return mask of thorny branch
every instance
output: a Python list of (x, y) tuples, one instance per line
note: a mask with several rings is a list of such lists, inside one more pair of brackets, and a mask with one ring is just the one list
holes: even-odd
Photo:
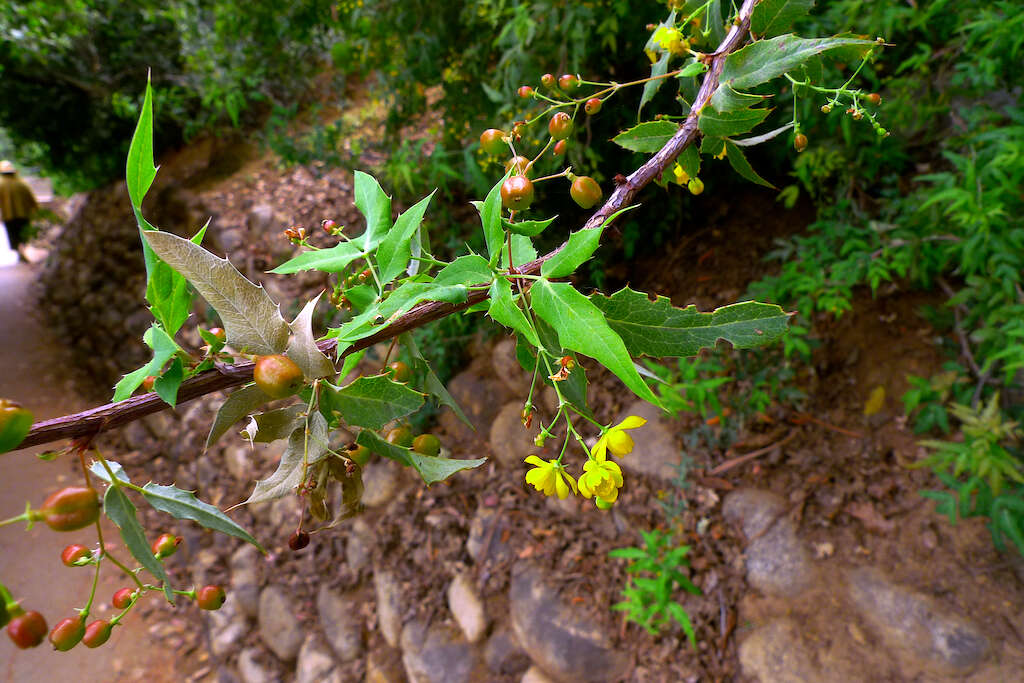
[[(603, 206), (591, 216), (583, 228), (599, 227), (611, 215), (630, 204), (639, 191), (662, 174), (686, 148), (697, 140), (699, 114), (718, 87), (718, 80), (727, 56), (742, 46), (749, 32), (751, 14), (758, 0), (745, 0), (734, 23), (720, 45), (709, 57), (709, 66), (689, 115), (672, 138), (653, 156), (617, 186)], [(92, 438), (103, 432), (119, 427), (169, 407), (155, 393), (151, 392), (115, 403), (107, 404), (82, 412), (36, 423), (19, 448), (24, 448), (68, 438)], [(485, 291), (472, 291), (466, 302), (456, 305), (437, 302), (428, 302), (418, 305), (408, 313), (375, 334), (357, 342), (343, 352), (343, 357), (465, 309), (488, 298)], [(254, 362), (246, 361), (205, 372), (182, 383), (178, 393), (178, 404), (215, 392), (242, 385), (252, 380)], [(561, 250), (564, 245), (518, 268), (521, 274), (537, 274), (542, 264)], [(336, 349), (336, 339), (317, 343), (320, 349), (330, 356)]]

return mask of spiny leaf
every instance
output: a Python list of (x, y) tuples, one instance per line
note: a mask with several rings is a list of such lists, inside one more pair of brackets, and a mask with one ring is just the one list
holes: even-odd
[(613, 142), (632, 151), (644, 153), (653, 153), (659, 151), (679, 129), (678, 125), (670, 121), (661, 120), (645, 122), (620, 133), (613, 138)]
[(408, 456), (412, 465), (428, 486), (446, 479), (457, 472), (478, 467), (486, 462), (488, 458), (468, 459), (455, 459), (424, 455), (411, 451)]
[(730, 164), (735, 171), (744, 178), (757, 184), (774, 189), (776, 187), (760, 176), (752, 167), (742, 150), (729, 140), (724, 141), (727, 152), (726, 156)]
[(357, 239), (364, 252), (369, 253), (380, 243), (391, 227), (391, 200), (372, 176), (361, 171), (355, 171), (354, 178), (354, 186), (355, 204), (366, 219), (366, 231)]
[(701, 113), (698, 123), (699, 128), (704, 134), (706, 139), (727, 137), (744, 133), (752, 129), (763, 121), (772, 110), (768, 108), (756, 109), (745, 109), (727, 112), (719, 112), (712, 108), (705, 108)]
[(143, 342), (153, 350), (154, 356), (147, 364), (123, 377), (115, 387), (115, 391), (112, 401), (116, 402), (126, 399), (138, 388), (146, 377), (159, 375), (165, 363), (181, 349), (158, 325), (153, 325), (144, 333)]
[(505, 229), (515, 234), (531, 237), (541, 234), (558, 216), (543, 220), (530, 220), (511, 222), (502, 217), (502, 224)]
[(424, 402), (424, 395), (411, 389), (405, 384), (393, 381), (386, 374), (367, 377), (361, 377), (344, 387), (336, 387), (326, 383), (332, 409), (339, 411), (348, 425), (372, 429), (379, 429), (392, 420), (408, 415), (420, 408)]
[(539, 345), (536, 334), (523, 311), (515, 302), (512, 292), (511, 284), (506, 277), (497, 277), (491, 285), (489, 292), (489, 304), (488, 315), (498, 323), (516, 330), (535, 346)]
[(412, 253), (412, 247), (411, 240), (422, 223), (426, 209), (436, 190), (400, 215), (391, 229), (383, 239), (377, 249), (376, 255), (380, 271), (381, 284), (387, 284), (404, 271), (409, 263)]
[(289, 326), (292, 332), (286, 355), (298, 365), (307, 380), (333, 376), (335, 372), (335, 367), (329, 358), (317, 347), (312, 330), (312, 315), (322, 293), (308, 302)]
[(136, 507), (118, 486), (110, 485), (104, 497), (104, 512), (119, 529), (126, 546), (136, 560), (163, 584), (163, 591), (168, 602), (174, 604), (174, 599), (169, 580), (163, 565), (152, 553), (144, 531), (137, 518)]
[(253, 384), (236, 390), (230, 395), (219, 408), (206, 442), (207, 449), (213, 444), (226, 432), (229, 427), (253, 412), (262, 405), (271, 399)]
[(353, 242), (344, 241), (332, 247), (325, 249), (316, 249), (303, 252), (269, 272), (276, 274), (287, 274), (314, 269), (329, 273), (335, 273), (343, 271), (351, 262), (363, 257), (368, 253)]
[(467, 286), (484, 284), (490, 281), (493, 275), (486, 259), (476, 254), (469, 254), (457, 258), (439, 271), (433, 281), (435, 285), (442, 286), (457, 285), (461, 284)]
[(658, 399), (644, 382), (635, 368), (626, 346), (609, 325), (601, 311), (568, 283), (553, 283), (542, 279), (535, 282), (531, 290), (535, 312), (556, 330), (561, 346), (595, 359), (612, 372), (639, 397), (660, 406)]
[(852, 47), (858, 48), (861, 56), (873, 45), (873, 41), (852, 37), (841, 37), (806, 39), (789, 34), (755, 42), (729, 55), (726, 59), (720, 78), (720, 83), (738, 89), (750, 88), (766, 82), (798, 67), (807, 60), (816, 55), (839, 48)]
[(165, 232), (148, 231), (143, 234), (158, 256), (186, 278), (218, 313), (224, 325), (227, 344), (239, 349), (258, 354), (271, 354), (284, 352), (288, 341), (288, 327), (280, 314), (278, 307), (261, 287), (250, 282), (231, 264), (190, 241)]
[(328, 445), (327, 422), (319, 412), (315, 412), (309, 416), (309, 429), (302, 427), (293, 431), (289, 438), (288, 445), (275, 472), (266, 479), (258, 481), (251, 495), (243, 504), (250, 504), (280, 498), (293, 492), (295, 488), (301, 484), (306, 465), (314, 464), (325, 457)]
[(291, 433), (303, 423), (307, 406), (303, 404), (296, 404), (288, 407), (253, 415), (256, 430), (252, 438), (256, 442), (270, 442), (280, 439), (289, 437)]
[(480, 214), (490, 264), (498, 263), (498, 255), (500, 254), (504, 239), (501, 221), (501, 201), (500, 190), (502, 185), (512, 171), (510, 171), (491, 188), (483, 202), (472, 202)]
[(722, 85), (716, 89), (711, 99), (711, 105), (717, 111), (722, 113), (735, 111), (747, 108), (755, 105), (764, 100), (766, 96), (739, 92), (728, 85)]
[(216, 507), (197, 499), (193, 493), (176, 487), (147, 483), (144, 487), (143, 497), (156, 509), (171, 515), (177, 519), (187, 519), (192, 520), (209, 529), (241, 539), (253, 545), (265, 553), (259, 543), (246, 531)]
[(692, 305), (682, 309), (673, 307), (667, 297), (659, 297), (652, 302), (646, 294), (632, 290), (626, 287), (609, 297), (598, 294), (592, 295), (591, 301), (603, 314), (611, 328), (619, 334), (633, 356), (644, 355), (654, 357), (686, 357), (696, 355), (701, 348), (713, 348), (718, 339), (728, 340), (736, 348), (752, 348), (774, 343), (786, 332), (789, 316), (776, 305), (753, 302), (743, 302), (719, 308), (711, 313), (701, 313)]
[(755, 6), (751, 16), (751, 32), (757, 36), (766, 37), (774, 36), (788, 30), (792, 25), (794, 21), (806, 15), (814, 3), (814, 0), (763, 0)]

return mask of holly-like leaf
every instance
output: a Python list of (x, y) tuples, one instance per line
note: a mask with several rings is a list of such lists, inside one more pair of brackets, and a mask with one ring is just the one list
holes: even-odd
[(136, 507), (118, 486), (110, 485), (104, 497), (104, 512), (119, 529), (125, 545), (136, 560), (163, 584), (163, 591), (168, 602), (174, 604), (174, 598), (168, 578), (163, 565), (152, 553), (144, 531), (137, 518)]
[(263, 288), (250, 282), (231, 264), (190, 241), (165, 232), (148, 231), (143, 234), (159, 257), (184, 276), (219, 314), (226, 332), (226, 343), (237, 349), (259, 354), (271, 354), (284, 352), (288, 342), (288, 327), (281, 315), (277, 304), (272, 301)]
[(539, 342), (534, 331), (522, 309), (515, 303), (510, 282), (506, 277), (497, 277), (491, 285), (489, 292), (489, 304), (488, 315), (495, 321), (520, 333), (534, 346), (538, 346)]
[(364, 250), (354, 242), (344, 241), (330, 248), (309, 250), (298, 255), (270, 271), (275, 274), (288, 274), (313, 269), (329, 273), (341, 272), (352, 262), (367, 255), (368, 252)]
[(472, 202), (480, 214), (489, 259), (489, 263), (496, 264), (504, 241), (504, 235), (501, 222), (501, 201), (500, 190), (503, 183), (509, 176), (510, 171), (491, 188), (483, 202)]
[(787, 329), (789, 317), (779, 306), (755, 302), (743, 302), (719, 308), (710, 313), (700, 313), (693, 304), (683, 309), (674, 307), (667, 297), (659, 297), (652, 302), (645, 293), (632, 290), (626, 287), (609, 297), (598, 294), (592, 295), (591, 301), (621, 338), (632, 355), (658, 357), (688, 357), (696, 355), (701, 348), (713, 348), (719, 338), (728, 341), (736, 348), (752, 348), (774, 343), (780, 339)]
[(400, 215), (391, 229), (382, 240), (377, 248), (376, 256), (380, 271), (380, 280), (382, 285), (390, 282), (407, 268), (412, 254), (412, 242), (414, 235), (422, 223), (426, 209), (436, 190)]
[(407, 333), (399, 336), (399, 341), (409, 353), (412, 359), (417, 373), (424, 377), (423, 387), (430, 396), (434, 397), (439, 404), (448, 406), (463, 423), (475, 430), (475, 428), (463, 411), (433, 370), (420, 351), (411, 334)]
[(704, 133), (705, 137), (722, 138), (744, 133), (752, 129), (763, 121), (772, 110), (768, 108), (756, 109), (748, 109), (726, 112), (719, 112), (709, 107), (702, 110), (698, 123), (700, 130)]
[(213, 444), (226, 432), (229, 427), (253, 412), (271, 399), (253, 384), (236, 390), (230, 395), (219, 408), (206, 442), (207, 449)]
[(484, 284), (490, 281), (493, 275), (486, 259), (476, 254), (469, 254), (457, 258), (439, 271), (433, 281), (435, 285), (443, 286), (456, 285), (464, 285), (468, 286)]
[(849, 47), (856, 48), (861, 57), (874, 45), (873, 41), (852, 37), (841, 37), (805, 39), (791, 34), (787, 34), (755, 42), (727, 56), (719, 81), (723, 85), (729, 85), (736, 89), (750, 88), (766, 82), (798, 67), (813, 56), (832, 50)]
[[(513, 263), (518, 266), (536, 259), (538, 255), (531, 239), (525, 235), (513, 234), (508, 237), (511, 244)], [(509, 255), (507, 249), (503, 249), (501, 255), (500, 263), (503, 268), (509, 268)]]
[(754, 34), (761, 37), (772, 37), (789, 30), (794, 21), (806, 15), (814, 4), (814, 0), (762, 0), (755, 7), (752, 13), (750, 30)]
[(302, 483), (304, 473), (307, 465), (312, 465), (325, 457), (328, 446), (327, 422), (319, 412), (313, 412), (309, 418), (309, 428), (301, 427), (292, 432), (289, 438), (288, 445), (275, 472), (266, 479), (258, 481), (251, 495), (243, 504), (248, 504), (277, 499), (290, 494)]
[(531, 237), (541, 234), (558, 216), (543, 220), (530, 220), (511, 222), (503, 218), (501, 218), (503, 227), (514, 234)]
[(761, 102), (767, 97), (762, 95), (757, 95), (739, 92), (728, 85), (722, 85), (716, 89), (711, 99), (711, 105), (717, 111), (722, 113), (735, 111), (748, 108)]
[(252, 440), (258, 442), (270, 442), (287, 437), (304, 422), (304, 414), (308, 408), (305, 404), (297, 404), (287, 407), (254, 415), (252, 421), (255, 425), (255, 431), (252, 435)]
[(609, 325), (601, 311), (568, 283), (553, 283), (542, 279), (536, 281), (531, 290), (534, 311), (556, 330), (561, 346), (595, 359), (613, 373), (640, 398), (660, 406), (659, 401), (637, 372), (626, 346), (621, 338)]
[(556, 278), (565, 277), (572, 274), (580, 265), (590, 258), (600, 244), (600, 237), (603, 230), (603, 226), (595, 228), (584, 229), (571, 233), (565, 246), (550, 259), (542, 263), (542, 276)]
[(638, 109), (638, 118), (642, 111), (643, 107), (651, 100), (662, 85), (666, 79), (657, 77), (664, 76), (668, 70), (668, 64), (672, 54), (666, 50), (661, 56), (652, 66), (650, 77), (654, 79), (647, 81), (644, 85), (640, 102)]
[(175, 358), (167, 370), (160, 375), (155, 381), (153, 387), (154, 391), (159, 395), (162, 400), (173, 408), (176, 404), (176, 399), (178, 390), (184, 378), (184, 370), (182, 362), (180, 358)]
[(678, 132), (679, 126), (671, 121), (661, 120), (642, 123), (618, 134), (612, 141), (620, 146), (635, 152), (648, 153), (653, 153), (658, 151)]
[(206, 528), (241, 539), (253, 545), (265, 553), (263, 549), (253, 536), (216, 507), (197, 499), (193, 493), (176, 487), (147, 483), (143, 488), (143, 496), (151, 506), (178, 519), (188, 519), (196, 522)]
[(361, 171), (355, 171), (354, 178), (354, 186), (355, 204), (366, 220), (366, 228), (364, 232), (357, 240), (364, 252), (369, 253), (379, 244), (392, 226), (391, 217), (391, 200), (373, 177)]
[(377, 455), (391, 459), (405, 466), (411, 466), (411, 461), (408, 455), (412, 452), (409, 448), (398, 446), (387, 441), (379, 436), (377, 433), (370, 429), (362, 429), (356, 437), (356, 443), (364, 446)]
[(457, 472), (478, 467), (486, 462), (488, 458), (468, 459), (456, 459), (422, 455), (411, 450), (408, 455), (411, 465), (417, 471), (428, 486), (434, 483), (445, 480)]
[(317, 347), (312, 330), (312, 315), (322, 293), (308, 302), (289, 326), (292, 332), (286, 355), (298, 365), (307, 380), (333, 376), (335, 372), (335, 367), (329, 358)]
[[(406, 313), (417, 304), (424, 301), (441, 301), (449, 303), (460, 303), (466, 300), (468, 291), (466, 285), (439, 286), (433, 282), (414, 282), (408, 281), (391, 292), (390, 296), (378, 305), (370, 308), (346, 323), (330, 331), (329, 336), (336, 337), (342, 341), (350, 343), (371, 335)], [(339, 351), (345, 350), (339, 347)]]
[(326, 386), (332, 408), (339, 411), (347, 424), (368, 429), (380, 429), (388, 422), (412, 413), (424, 404), (424, 395), (410, 388), (406, 384), (392, 381), (387, 374), (368, 377), (361, 377), (343, 387)]
[(689, 177), (693, 178), (699, 176), (700, 164), (700, 154), (696, 148), (692, 145), (688, 145), (682, 152), (677, 159), (677, 161)]
[(125, 376), (117, 383), (112, 401), (118, 402), (127, 398), (138, 388), (146, 377), (151, 375), (158, 376), (165, 363), (180, 350), (176, 342), (165, 333), (163, 329), (154, 324), (144, 333), (143, 342), (153, 350), (154, 356), (147, 364)]
[(109, 484), (113, 480), (107, 470), (108, 466), (115, 477), (122, 482), (130, 483), (130, 479), (120, 463), (110, 460), (105, 460), (107, 467), (100, 461), (93, 461), (90, 466), (90, 471), (96, 476)]
[(752, 167), (742, 150), (729, 140), (724, 141), (727, 152), (726, 156), (730, 164), (735, 171), (744, 178), (757, 184), (774, 189), (776, 189), (775, 186), (760, 176)]

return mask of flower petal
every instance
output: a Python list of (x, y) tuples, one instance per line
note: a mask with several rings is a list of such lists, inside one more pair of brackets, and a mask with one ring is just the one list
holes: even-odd
[(637, 428), (646, 424), (647, 420), (638, 416), (631, 415), (626, 418), (616, 426), (616, 429), (632, 429)]
[(544, 466), (548, 463), (536, 455), (528, 455), (524, 460), (524, 462), (534, 465), (539, 466)]

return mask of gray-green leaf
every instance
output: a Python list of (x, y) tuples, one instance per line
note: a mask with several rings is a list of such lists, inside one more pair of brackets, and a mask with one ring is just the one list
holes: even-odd
[(237, 349), (259, 354), (271, 354), (284, 352), (288, 342), (288, 327), (275, 304), (263, 289), (248, 280), (225, 259), (219, 258), (200, 246), (169, 233), (148, 230), (144, 235), (157, 255), (187, 279), (219, 314), (226, 332), (226, 342)]
[(719, 80), (721, 84), (731, 86), (736, 89), (749, 88), (766, 82), (796, 68), (812, 57), (827, 51), (850, 46), (860, 48), (861, 56), (873, 45), (873, 41), (850, 37), (840, 37), (805, 39), (789, 34), (755, 42), (731, 54), (727, 57)]
[(104, 497), (104, 512), (119, 529), (126, 546), (136, 560), (163, 584), (163, 591), (168, 602), (175, 603), (169, 580), (163, 565), (152, 553), (144, 531), (137, 518), (135, 505), (118, 486), (109, 486)]
[(292, 332), (292, 336), (287, 350), (286, 355), (298, 365), (307, 380), (333, 376), (335, 372), (335, 367), (329, 358), (317, 347), (312, 330), (312, 315), (322, 293), (307, 303), (289, 326)]
[(272, 500), (291, 494), (302, 482), (305, 466), (313, 464), (324, 458), (328, 447), (327, 422), (319, 412), (315, 412), (310, 416), (308, 435), (306, 428), (301, 427), (292, 432), (286, 449), (275, 472), (266, 479), (258, 481), (251, 495), (243, 504), (248, 504)]
[(226, 432), (229, 427), (253, 412), (262, 405), (271, 400), (267, 395), (254, 385), (249, 385), (233, 392), (219, 408), (206, 442), (207, 449), (213, 444)]
[(424, 404), (424, 395), (411, 389), (405, 384), (393, 381), (386, 374), (368, 377), (361, 377), (349, 384), (340, 388), (327, 384), (332, 409), (339, 411), (347, 424), (370, 429), (379, 429), (392, 420), (409, 415)]
[(156, 509), (171, 515), (177, 519), (187, 519), (195, 521), (206, 528), (239, 538), (255, 546), (265, 553), (265, 551), (253, 537), (218, 508), (197, 499), (193, 493), (176, 487), (147, 483), (144, 487), (143, 497)]

